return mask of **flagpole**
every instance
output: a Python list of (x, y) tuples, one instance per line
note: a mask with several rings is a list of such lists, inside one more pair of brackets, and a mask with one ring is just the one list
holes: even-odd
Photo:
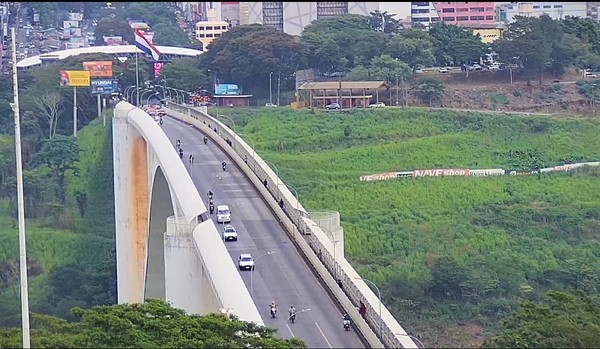
[(136, 106), (139, 106), (140, 101), (139, 100), (139, 77), (138, 58), (138, 50), (137, 46), (135, 47), (136, 51), (135, 57), (136, 61), (136, 102)]

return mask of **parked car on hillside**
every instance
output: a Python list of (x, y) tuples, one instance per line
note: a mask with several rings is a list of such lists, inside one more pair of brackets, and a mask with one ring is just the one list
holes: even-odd
[(341, 106), (337, 103), (332, 103), (326, 106), (327, 111), (328, 110), (340, 110), (341, 108)]
[(379, 108), (384, 107), (386, 106), (384, 102), (376, 102), (378, 103), (371, 104), (370, 107), (373, 108)]
[(439, 73), (448, 73), (449, 71), (449, 69), (444, 67), (439, 67), (438, 70)]

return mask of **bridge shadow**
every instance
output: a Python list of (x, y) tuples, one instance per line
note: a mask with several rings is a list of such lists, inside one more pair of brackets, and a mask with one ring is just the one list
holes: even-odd
[(169, 186), (161, 167), (157, 166), (152, 185), (150, 204), (149, 226), (148, 247), (147, 270), (145, 282), (145, 299), (150, 299), (152, 298), (166, 300), (165, 265), (164, 236), (167, 229), (167, 218), (174, 215), (173, 205)]

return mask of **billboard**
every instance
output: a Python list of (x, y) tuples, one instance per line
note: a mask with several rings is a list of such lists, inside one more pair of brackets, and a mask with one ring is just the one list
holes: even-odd
[(63, 21), (63, 27), (64, 29), (71, 28), (79, 28), (79, 22), (77, 21)]
[(83, 69), (89, 71), (91, 77), (105, 77), (112, 78), (113, 74), (112, 65), (112, 61), (91, 61), (87, 62), (83, 62)]
[(121, 45), (123, 40), (122, 37), (123, 36), (103, 36), (103, 40), (105, 45), (110, 46), (114, 46)]
[(239, 95), (242, 93), (241, 92), (239, 88), (236, 84), (216, 84), (215, 87), (214, 92), (215, 90), (215, 95)]
[(117, 79), (91, 79), (90, 93), (93, 94), (109, 95), (117, 92), (119, 88), (119, 84)]
[(38, 13), (34, 13), (33, 18), (33, 22), (35, 23), (39, 22), (40, 18), (40, 14)]
[(432, 177), (453, 176), (470, 176), (470, 169), (427, 169), (425, 170), (414, 170), (414, 177)]
[(69, 13), (68, 15), (69, 21), (82, 21), (83, 19), (83, 13)]
[(77, 87), (90, 87), (90, 72), (86, 70), (80, 70), (76, 71), (72, 70), (68, 71), (62, 70), (60, 72), (60, 86)]
[(159, 76), (161, 70), (166, 63), (164, 62), (154, 62), (153, 66), (154, 68), (154, 76), (155, 78)]

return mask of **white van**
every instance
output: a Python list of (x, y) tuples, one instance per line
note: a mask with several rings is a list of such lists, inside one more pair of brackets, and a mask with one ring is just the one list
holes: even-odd
[(231, 221), (231, 213), (228, 205), (218, 205), (217, 208), (217, 222), (220, 223), (230, 223)]

